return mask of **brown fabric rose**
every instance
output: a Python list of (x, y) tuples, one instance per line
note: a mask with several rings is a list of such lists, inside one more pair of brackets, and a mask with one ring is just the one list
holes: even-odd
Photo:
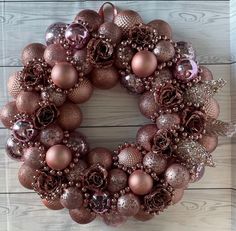
[(156, 103), (162, 108), (166, 109), (170, 109), (176, 106), (177, 106), (183, 102), (183, 94), (181, 90), (177, 87), (171, 84), (172, 83), (167, 83), (163, 86), (159, 87), (155, 93), (154, 91), (154, 98)]
[(173, 136), (173, 135), (170, 131), (161, 129), (157, 131), (153, 138), (152, 145), (152, 151), (155, 153), (160, 153), (168, 155), (166, 156), (171, 156), (172, 152), (172, 147), (171, 147)]
[(144, 197), (144, 205), (146, 210), (150, 212), (157, 212), (162, 211), (171, 204), (172, 198), (172, 196), (170, 192), (165, 188), (160, 186), (160, 187), (157, 188), (152, 192)]
[(91, 190), (103, 189), (107, 184), (107, 178), (108, 174), (105, 168), (98, 164), (91, 166), (90, 168), (86, 170), (84, 177), (84, 183), (85, 187)]
[(59, 113), (55, 105), (53, 104), (49, 104), (51, 105), (46, 105), (42, 107), (37, 110), (35, 115), (35, 119), (34, 124), (35, 122), (35, 127), (40, 129), (41, 128), (45, 127), (51, 124), (55, 121), (59, 114)]
[(206, 119), (204, 113), (203, 113), (200, 111), (194, 111), (194, 109), (189, 108), (185, 110), (184, 110), (182, 115), (182, 119), (185, 129), (185, 130), (189, 135), (193, 135), (196, 136), (201, 134), (205, 128), (206, 124)]
[(114, 61), (113, 59), (114, 55), (114, 49), (113, 45), (109, 42), (103, 39), (97, 39), (93, 38), (95, 39), (91, 39), (87, 46), (88, 52), (88, 57), (90, 62), (98, 68), (107, 67), (112, 65)]

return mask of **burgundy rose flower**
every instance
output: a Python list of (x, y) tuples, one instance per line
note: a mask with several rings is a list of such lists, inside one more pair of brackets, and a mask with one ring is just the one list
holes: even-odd
[(171, 204), (172, 198), (172, 196), (170, 192), (164, 187), (161, 186), (157, 188), (152, 192), (144, 197), (144, 205), (146, 210), (150, 212), (157, 212), (162, 211)]
[(88, 45), (87, 50), (88, 48), (88, 53), (89, 61), (98, 68), (111, 66), (113, 63), (114, 49), (113, 45), (109, 42), (103, 39), (97, 39), (93, 38), (95, 39), (91, 39)]
[(91, 190), (103, 189), (107, 184), (107, 178), (108, 174), (105, 168), (98, 164), (91, 166), (90, 168), (86, 170), (84, 177), (84, 183), (85, 187)]
[(42, 128), (47, 126), (51, 124), (55, 121), (59, 114), (57, 109), (55, 105), (53, 104), (49, 104), (51, 105), (45, 105), (40, 108), (36, 111), (35, 118), (35, 124), (36, 128)]
[(189, 108), (185, 110), (184, 111), (182, 116), (182, 120), (186, 131), (189, 135), (193, 135), (196, 136), (201, 134), (205, 128), (206, 124), (206, 119), (204, 113), (203, 113), (200, 111), (194, 111), (193, 109)]
[(178, 87), (171, 84), (171, 83), (167, 83), (163, 86), (159, 87), (155, 93), (154, 92), (154, 97), (155, 101), (161, 108), (170, 109), (181, 104), (183, 101), (183, 93)]

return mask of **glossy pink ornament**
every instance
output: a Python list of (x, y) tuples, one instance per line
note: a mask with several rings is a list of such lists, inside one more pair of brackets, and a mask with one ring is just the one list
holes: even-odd
[(21, 145), (17, 144), (17, 142), (11, 137), (9, 138), (8, 139), (6, 143), (5, 149), (7, 154), (11, 159), (19, 161), (23, 161), (23, 147)]
[(57, 22), (52, 24), (47, 28), (45, 35), (46, 44), (49, 45), (56, 43), (59, 43), (60, 38), (60, 34), (62, 34), (67, 26), (68, 25), (62, 22)]
[(194, 49), (192, 44), (188, 42), (183, 41), (179, 41), (178, 43), (177, 41), (177, 48), (180, 49), (180, 56), (181, 54), (182, 58), (185, 58), (195, 60), (196, 56), (196, 53)]
[(198, 66), (196, 62), (194, 60), (190, 59), (180, 59), (176, 64), (174, 74), (176, 79), (177, 79), (184, 82), (188, 82), (196, 78), (198, 73)]
[(87, 42), (89, 41), (90, 35), (88, 30), (83, 24), (79, 23), (71, 23), (67, 28), (65, 32), (65, 37), (68, 42), (76, 49), (81, 49), (86, 46)]

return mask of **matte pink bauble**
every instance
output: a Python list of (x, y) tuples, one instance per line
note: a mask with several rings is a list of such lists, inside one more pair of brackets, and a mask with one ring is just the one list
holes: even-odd
[(153, 74), (157, 67), (157, 60), (155, 56), (152, 52), (146, 50), (142, 50), (142, 51), (137, 52), (134, 56), (131, 62), (132, 69), (135, 74), (139, 77), (142, 78), (147, 77)]
[(213, 75), (211, 71), (205, 66), (200, 66), (200, 67), (202, 71), (203, 72), (199, 75), (201, 75), (201, 79), (202, 81), (206, 81), (213, 80)]
[(199, 143), (206, 148), (206, 149), (209, 153), (213, 152), (216, 148), (218, 144), (218, 137), (216, 136), (203, 135), (201, 139), (198, 140)]
[(49, 209), (54, 210), (60, 210), (64, 208), (61, 204), (59, 199), (52, 200), (42, 199), (42, 203)]
[(184, 188), (178, 188), (180, 189), (175, 189), (173, 194), (172, 203), (172, 204), (176, 204), (177, 203), (183, 198), (184, 192)]

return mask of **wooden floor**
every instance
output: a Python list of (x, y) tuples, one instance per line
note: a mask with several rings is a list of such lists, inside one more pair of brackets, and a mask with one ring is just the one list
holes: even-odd
[[(0, 124), (0, 231), (47, 231), (92, 230), (149, 231), (229, 231), (236, 230), (236, 139), (230, 139), (221, 138), (217, 149), (214, 154), (217, 167), (212, 169), (208, 168), (203, 180), (196, 184), (190, 185), (181, 203), (170, 208), (164, 213), (149, 222), (144, 223), (131, 220), (121, 227), (117, 229), (104, 226), (99, 220), (85, 226), (80, 226), (72, 222), (66, 211), (53, 212), (44, 208), (35, 194), (22, 188), (17, 181), (17, 174), (18, 164), (8, 159), (4, 153), (4, 145), (8, 132)], [(220, 118), (227, 121), (236, 120), (236, 66), (235, 62), (236, 56), (236, 0), (231, 1), (118, 1), (114, 2), (120, 9), (129, 8), (138, 11), (146, 22), (156, 18), (160, 18), (170, 23), (174, 32), (174, 39), (191, 41), (197, 50), (199, 62), (207, 66), (213, 73), (216, 78), (224, 78), (229, 83), (217, 97), (221, 107)], [(44, 33), (47, 25), (57, 21), (70, 22), (78, 11), (85, 8), (98, 9), (102, 2), (98, 1), (30, 1), (14, 1), (0, 1), (0, 22), (1, 26), (0, 35), (0, 106), (4, 104), (9, 100), (6, 89), (6, 83), (9, 75), (21, 66), (19, 59), (21, 50), (27, 43), (36, 42), (44, 42)], [(84, 118), (81, 130), (87, 135), (92, 147), (97, 146), (104, 146), (112, 149), (125, 141), (133, 141), (137, 130), (141, 124), (149, 122), (140, 115), (137, 106), (137, 97), (128, 95), (125, 90), (118, 86), (109, 91), (96, 90), (91, 100), (82, 107)]]

